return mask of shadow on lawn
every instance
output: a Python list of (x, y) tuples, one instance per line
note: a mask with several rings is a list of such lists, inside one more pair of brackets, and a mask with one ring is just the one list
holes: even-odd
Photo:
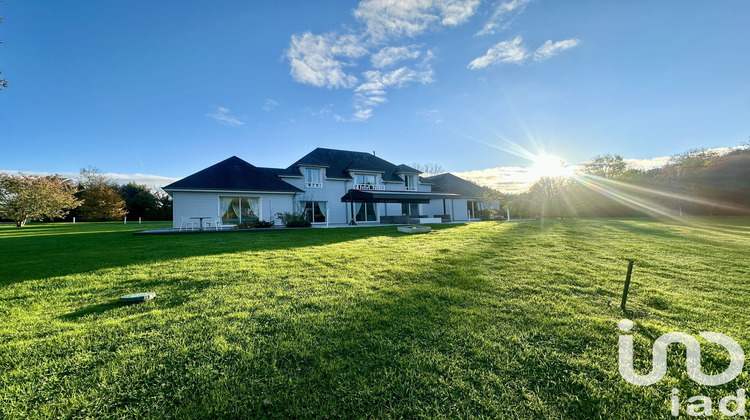
[[(30, 280), (69, 275), (116, 267), (200, 256), (251, 251), (265, 251), (320, 246), (375, 237), (405, 238), (411, 236), (397, 231), (395, 226), (323, 229), (286, 230), (259, 232), (249, 235), (243, 232), (232, 232), (219, 235), (186, 235), (134, 236), (132, 230), (114, 231), (88, 231), (78, 235), (71, 234), (69, 226), (59, 235), (0, 237), (5, 248), (4, 255), (5, 262), (0, 266), (0, 286)], [(434, 232), (456, 227), (462, 224), (433, 225)]]
[[(261, 326), (251, 335), (239, 334), (226, 340), (253, 351), (239, 351), (223, 357), (232, 364), (222, 368), (233, 375), (206, 380), (181, 395), (206, 395), (214, 400), (188, 399), (174, 402), (177, 416), (200, 413), (199, 417), (223, 417), (238, 411), (249, 417), (324, 417), (331, 414), (345, 418), (428, 417), (545, 418), (567, 414), (567, 418), (591, 418), (602, 412), (602, 401), (590, 389), (593, 383), (601, 383), (614, 374), (595, 366), (586, 366), (591, 380), (585, 383), (570, 374), (581, 370), (578, 360), (592, 347), (601, 349), (607, 344), (601, 340), (611, 332), (598, 325), (575, 329), (577, 320), (549, 305), (534, 305), (539, 291), (528, 290), (507, 295), (493, 289), (498, 279), (489, 279), (466, 268), (486, 266), (485, 255), (498, 252), (497, 245), (513, 242), (513, 233), (526, 227), (509, 227), (506, 233), (477, 246), (457, 247), (452, 254), (434, 259), (430, 264), (415, 268), (422, 275), (413, 282), (404, 281), (394, 288), (382, 289), (350, 305), (330, 306), (301, 301), (293, 320), (282, 312), (250, 319)], [(176, 367), (188, 364), (169, 359)], [(609, 352), (616, 358), (616, 345)]]

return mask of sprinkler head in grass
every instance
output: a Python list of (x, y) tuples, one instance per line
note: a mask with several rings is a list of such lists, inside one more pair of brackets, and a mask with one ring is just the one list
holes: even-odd
[(154, 292), (147, 292), (143, 293), (130, 294), (120, 297), (120, 302), (129, 303), (138, 303), (148, 301), (154, 299), (156, 295)]

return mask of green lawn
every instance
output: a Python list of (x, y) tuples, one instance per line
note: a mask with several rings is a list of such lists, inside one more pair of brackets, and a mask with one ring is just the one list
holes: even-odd
[[(700, 331), (717, 331), (735, 338), (750, 355), (750, 218), (704, 218), (669, 224), (645, 219), (570, 220), (514, 223), (491, 222), (436, 226), (430, 235), (402, 235), (393, 227), (324, 229), (135, 237), (132, 232), (165, 224), (33, 224), (23, 228), (0, 226), (0, 418), (264, 418), (268, 417), (351, 418), (667, 418), (671, 389), (678, 388), (683, 399), (700, 394), (718, 398), (750, 386), (748, 372), (720, 387), (697, 386), (685, 373), (684, 350), (673, 347), (667, 377), (650, 387), (627, 384), (618, 374), (619, 299), (628, 259), (636, 260), (629, 305), (634, 312), (637, 367), (650, 368), (651, 343), (662, 333), (679, 330), (695, 335)], [(728, 354), (715, 345), (703, 343), (703, 368), (717, 373), (728, 365)], [(156, 301), (121, 307), (118, 296), (141, 291), (157, 292)]]

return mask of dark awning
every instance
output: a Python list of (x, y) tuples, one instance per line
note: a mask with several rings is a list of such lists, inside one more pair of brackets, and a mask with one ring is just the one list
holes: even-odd
[(434, 199), (453, 199), (461, 197), (457, 194), (408, 191), (365, 190), (355, 190), (351, 189), (341, 199), (342, 202), (358, 202), (381, 203), (406, 203), (427, 204)]

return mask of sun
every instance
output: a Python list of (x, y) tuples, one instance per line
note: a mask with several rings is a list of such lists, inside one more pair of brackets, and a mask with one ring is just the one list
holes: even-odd
[(530, 174), (536, 179), (544, 177), (568, 177), (573, 176), (575, 171), (573, 167), (565, 165), (561, 159), (555, 156), (543, 154), (541, 155), (536, 155), (531, 158), (533, 165), (530, 169)]

